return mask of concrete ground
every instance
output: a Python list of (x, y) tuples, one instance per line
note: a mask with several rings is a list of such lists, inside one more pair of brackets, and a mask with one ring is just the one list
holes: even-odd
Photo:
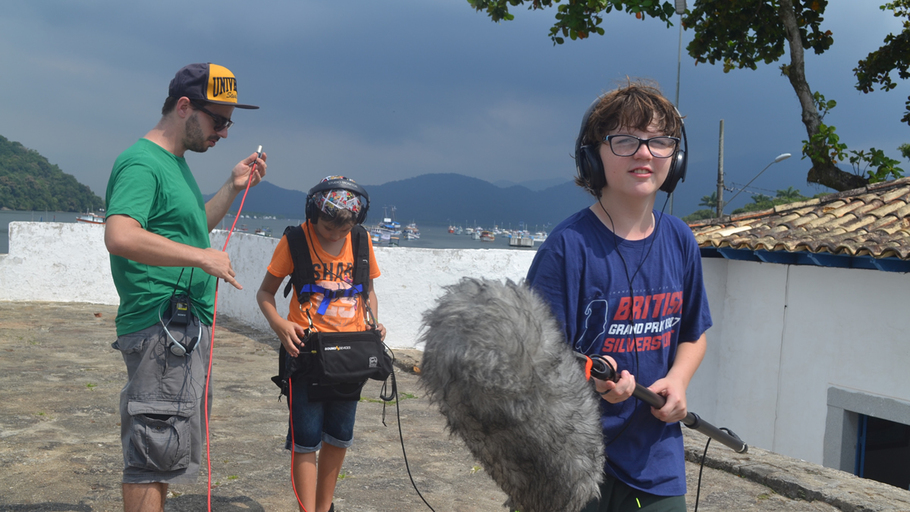
[[(126, 374), (120, 354), (109, 347), (114, 340), (115, 307), (77, 303), (0, 302), (0, 511), (122, 511), (119, 480), (122, 463), (119, 435), (118, 396)], [(504, 511), (505, 496), (459, 441), (445, 433), (444, 420), (424, 396), (412, 368), (419, 365), (420, 352), (396, 350), (399, 408), (378, 401), (380, 383), (368, 382), (359, 405), (354, 445), (348, 452), (335, 495), (337, 512), (430, 511), (411, 483), (411, 479), (433, 511)], [(283, 450), (288, 411), (269, 378), (276, 373), (277, 340), (269, 333), (260, 332), (222, 317), (217, 324), (213, 370), (214, 399), (211, 419), (212, 511), (296, 511), (289, 479), (289, 453)], [(712, 442), (701, 483), (699, 511), (910, 511), (910, 492), (753, 448), (741, 455)], [(170, 512), (207, 510), (208, 482), (204, 468), (196, 485), (173, 486), (165, 509)], [(699, 461), (706, 438), (686, 428), (688, 458)], [(694, 511), (699, 465), (689, 462), (689, 509)], [(398, 435), (403, 433), (407, 464)]]

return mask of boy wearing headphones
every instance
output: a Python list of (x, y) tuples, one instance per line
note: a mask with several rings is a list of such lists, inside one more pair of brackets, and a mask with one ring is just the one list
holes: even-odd
[[(308, 192), (306, 208), (307, 220), (302, 226), (316, 276), (316, 284), (326, 292), (312, 293), (306, 303), (300, 305), (296, 292), (292, 298), (287, 320), (277, 312), (275, 294), (285, 277), (293, 274), (294, 266), (287, 236), (281, 237), (257, 294), (258, 305), (290, 357), (295, 358), (300, 354), (307, 329), (312, 325), (320, 332), (354, 332), (367, 330), (365, 316), (367, 306), (374, 317), (378, 314), (378, 302), (371, 282), (380, 275), (369, 236), (364, 237), (369, 246), (369, 280), (363, 286), (368, 291), (368, 304), (364, 304), (361, 295), (338, 293), (327, 306), (321, 304), (327, 292), (351, 289), (354, 263), (352, 228), (364, 220), (369, 206), (369, 198), (365, 190), (348, 178), (331, 175)], [(354, 398), (338, 400), (315, 396), (316, 387), (308, 385), (305, 378), (291, 379), (291, 421), (285, 447), (297, 454), (292, 460), (292, 481), (299, 503), (308, 512), (334, 512), (333, 497), (335, 486), (347, 449), (353, 443), (353, 430), (360, 385), (356, 386)], [(382, 324), (376, 324), (383, 341), (387, 332)], [(325, 308), (323, 314), (317, 313), (321, 305)]]
[[(686, 416), (686, 389), (707, 350), (705, 332), (712, 324), (703, 281), (699, 249), (690, 228), (682, 221), (653, 208), (659, 191), (672, 192), (679, 180), (684, 179), (686, 162), (684, 125), (679, 113), (654, 84), (631, 82), (598, 98), (585, 113), (576, 143), (577, 184), (592, 194), (596, 202), (560, 223), (538, 250), (526, 279), (550, 304), (572, 347), (583, 354), (605, 356), (617, 369), (617, 382), (597, 381), (597, 391), (601, 393), (601, 419), (607, 454), (600, 500), (592, 501), (582, 512), (633, 511), (685, 511), (686, 480), (683, 441), (679, 421)], [(637, 382), (667, 399), (663, 408), (654, 409), (631, 395)]]

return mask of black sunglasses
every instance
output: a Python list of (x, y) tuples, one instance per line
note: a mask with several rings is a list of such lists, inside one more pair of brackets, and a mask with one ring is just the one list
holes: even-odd
[(229, 118), (213, 113), (198, 103), (191, 101), (191, 104), (194, 109), (201, 111), (208, 115), (212, 118), (214, 124), (213, 128), (216, 132), (225, 129), (229, 129), (233, 125), (233, 121)]

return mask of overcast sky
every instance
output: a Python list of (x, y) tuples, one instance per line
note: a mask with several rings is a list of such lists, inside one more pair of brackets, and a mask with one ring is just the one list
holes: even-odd
[[(497, 24), (462, 0), (277, 0), (266, 2), (167, 0), (128, 2), (120, 0), (13, 0), (4, 2), (0, 25), (0, 134), (38, 152), (102, 196), (115, 157), (155, 125), (173, 73), (188, 63), (209, 61), (228, 67), (237, 76), (240, 102), (261, 105), (261, 110), (236, 110), (228, 138), (206, 154), (186, 154), (204, 194), (216, 191), (233, 165), (262, 144), (269, 157), (267, 180), (281, 187), (305, 191), (326, 175), (343, 174), (369, 186), (430, 173), (458, 173), (494, 182), (574, 177), (573, 148), (582, 113), (592, 100), (627, 76), (656, 79), (671, 100), (675, 97), (679, 28), (614, 12), (604, 17), (605, 36), (554, 46), (547, 35), (555, 12), (514, 9), (516, 20)], [(806, 136), (795, 94), (776, 64), (724, 74), (721, 67), (695, 63), (683, 50), (679, 102), (686, 121), (690, 153), (688, 179), (677, 188), (674, 213), (682, 216), (696, 209), (698, 200), (716, 189), (720, 120), (724, 120), (724, 166), (727, 183), (745, 184), (782, 152), (794, 156), (769, 168), (750, 188), (768, 194), (791, 185), (809, 196), (828, 189), (806, 184), (807, 160), (800, 160), (801, 142)], [(839, 103), (826, 119), (852, 149), (880, 147), (891, 157), (901, 159), (896, 147), (908, 140), (908, 127), (899, 122), (909, 92), (904, 82), (894, 91), (863, 94), (854, 88), (856, 62), (880, 46), (886, 33), (901, 31), (900, 20), (876, 8), (883, 1), (831, 1), (823, 27), (833, 32), (835, 46), (823, 56), (806, 53), (809, 86)], [(751, 200), (745, 191), (733, 203), (736, 208)], [(692, 32), (683, 32), (684, 47)]]

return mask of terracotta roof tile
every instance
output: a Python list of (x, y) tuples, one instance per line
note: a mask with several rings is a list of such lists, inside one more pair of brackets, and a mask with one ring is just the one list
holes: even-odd
[(862, 188), (795, 203), (777, 206), (772, 209), (724, 218), (701, 221), (691, 224), (700, 248), (729, 248), (759, 251), (827, 253), (848, 256), (870, 256), (874, 258), (897, 258), (910, 261), (910, 177), (888, 182), (872, 184)]

